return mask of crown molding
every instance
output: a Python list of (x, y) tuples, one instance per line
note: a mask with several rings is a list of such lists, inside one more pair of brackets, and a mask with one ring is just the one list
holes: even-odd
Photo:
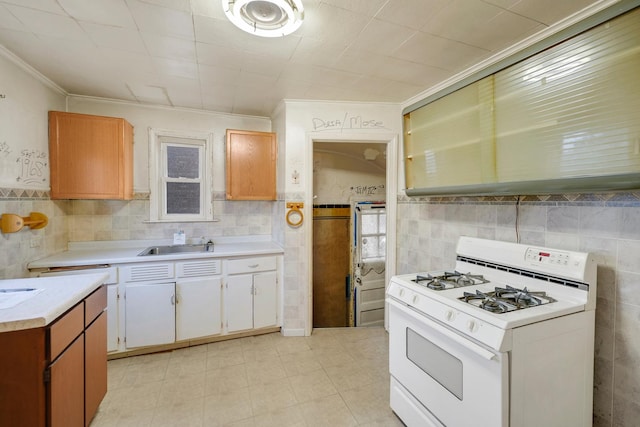
[(22, 59), (2, 45), (0, 43), (0, 55), (4, 57), (17, 66), (23, 70), (28, 74), (45, 85), (46, 86), (64, 96), (69, 96), (68, 92), (51, 80), (27, 63)]

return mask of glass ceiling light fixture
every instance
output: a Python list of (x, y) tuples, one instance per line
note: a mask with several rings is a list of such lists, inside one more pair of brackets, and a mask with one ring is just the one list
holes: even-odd
[(281, 37), (292, 33), (300, 27), (304, 18), (304, 10), (301, 0), (222, 0), (222, 5), (226, 15), (231, 22), (239, 28), (248, 33), (263, 37)]

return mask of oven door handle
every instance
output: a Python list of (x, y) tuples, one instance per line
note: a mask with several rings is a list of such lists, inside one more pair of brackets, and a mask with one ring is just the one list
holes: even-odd
[(425, 323), (431, 328), (440, 334), (466, 348), (484, 359), (491, 360), (496, 357), (496, 354), (484, 348), (461, 336), (455, 331), (444, 326), (439, 323), (426, 314), (410, 306), (400, 303), (392, 298), (388, 298), (387, 302), (412, 317), (415, 321)]

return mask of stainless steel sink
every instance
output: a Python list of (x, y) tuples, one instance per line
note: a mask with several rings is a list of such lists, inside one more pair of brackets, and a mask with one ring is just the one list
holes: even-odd
[(139, 256), (165, 255), (182, 253), (213, 252), (215, 246), (211, 243), (206, 244), (188, 245), (175, 245), (155, 246), (149, 247), (144, 250), (137, 255)]

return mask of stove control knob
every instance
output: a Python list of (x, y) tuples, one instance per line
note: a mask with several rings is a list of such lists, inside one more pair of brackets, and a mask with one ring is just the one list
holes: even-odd
[(454, 318), (454, 312), (451, 310), (447, 310), (445, 313), (445, 319), (448, 321), (452, 321)]
[(412, 299), (413, 304), (417, 304), (419, 300), (419, 296), (418, 295), (414, 295)]
[(470, 332), (474, 332), (478, 329), (478, 325), (476, 321), (474, 320), (468, 320), (467, 325), (467, 327)]
[(405, 290), (401, 288), (399, 291), (399, 296), (402, 297), (404, 296)]

